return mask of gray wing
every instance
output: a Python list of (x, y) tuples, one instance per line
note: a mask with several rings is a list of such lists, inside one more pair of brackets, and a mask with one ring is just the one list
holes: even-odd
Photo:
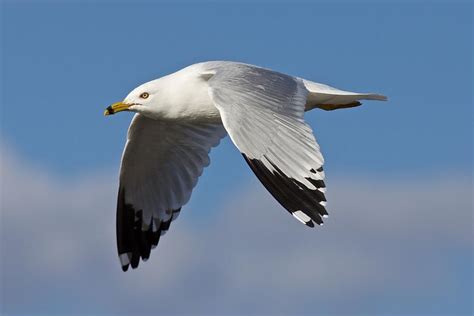
[(280, 204), (299, 220), (312, 228), (315, 223), (322, 224), (322, 217), (327, 215), (325, 207), (325, 188), (323, 166), (324, 160), (310, 127), (304, 121), (303, 116), (308, 92), (300, 79), (265, 69), (243, 64), (232, 64), (215, 69), (214, 74), (209, 80), (210, 94), (221, 115), (223, 123), (233, 142), (242, 153), (246, 161), (259, 179)]
[(204, 169), (210, 162), (208, 154), (211, 148), (219, 143), (220, 139), (227, 134), (222, 124), (190, 124), (152, 120), (141, 115), (137, 114), (133, 119), (129, 129), (127, 142), (124, 151), (121, 164), (117, 211), (117, 243), (119, 256), (124, 272), (130, 264), (133, 268), (137, 268), (140, 258), (147, 260), (151, 250), (157, 245), (160, 237), (167, 231), (171, 223), (178, 215), (183, 205), (190, 199), (192, 191)]

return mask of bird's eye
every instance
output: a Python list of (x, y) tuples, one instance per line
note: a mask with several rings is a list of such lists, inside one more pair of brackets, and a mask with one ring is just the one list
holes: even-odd
[(147, 99), (149, 97), (149, 93), (145, 92), (143, 92), (140, 96), (140, 98), (145, 99)]

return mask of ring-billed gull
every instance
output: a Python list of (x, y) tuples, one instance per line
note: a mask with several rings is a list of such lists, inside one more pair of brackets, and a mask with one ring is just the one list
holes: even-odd
[(257, 177), (278, 202), (299, 221), (311, 227), (323, 223), (322, 218), (327, 217), (323, 166), (324, 160), (311, 128), (303, 119), (304, 112), (317, 108), (329, 110), (359, 106), (361, 100), (387, 100), (380, 94), (349, 92), (248, 64), (219, 61), (194, 64), (174, 73), (146, 83), (136, 88), (122, 101), (109, 106), (103, 114), (108, 115), (123, 111), (136, 112), (130, 126), (121, 164), (117, 211), (117, 242), (119, 258), (124, 272), (130, 266), (136, 269), (141, 258), (147, 261), (151, 251), (190, 198), (192, 191), (205, 167), (210, 164), (208, 153), (227, 133)]

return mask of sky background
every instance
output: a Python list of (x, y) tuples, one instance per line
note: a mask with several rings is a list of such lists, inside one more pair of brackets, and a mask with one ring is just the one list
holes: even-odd
[[(59, 2), (1, 1), (1, 110), (0, 114), (1, 190), (1, 314), (70, 314), (107, 315), (119, 314), (290, 315), (468, 315), (472, 313), (472, 237), (473, 7), (468, 1), (362, 2), (199, 3), (103, 2)], [(262, 187), (227, 137), (211, 154), (211, 166), (205, 170), (191, 200), (147, 261), (134, 271), (122, 273), (116, 254), (115, 237), (115, 207), (119, 164), (131, 113), (103, 117), (103, 108), (125, 97), (135, 86), (194, 63), (208, 60), (233, 60), (259, 65), (347, 90), (382, 93), (389, 97), (389, 102), (366, 102), (359, 108), (328, 112), (316, 110), (306, 114), (325, 156), (330, 219), (320, 228), (308, 229), (288, 215)]]

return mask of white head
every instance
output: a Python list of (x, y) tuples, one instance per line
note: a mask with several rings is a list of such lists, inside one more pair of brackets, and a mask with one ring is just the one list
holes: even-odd
[(188, 67), (179, 71), (152, 81), (143, 84), (131, 91), (123, 101), (114, 104), (110, 106), (105, 110), (104, 115), (108, 115), (123, 111), (132, 111), (154, 119), (181, 119), (190, 118), (194, 119), (200, 115), (209, 116), (208, 112), (212, 112), (214, 118), (220, 121), (220, 116), (210, 97), (207, 80), (202, 77), (200, 73), (193, 68)]
[(159, 102), (159, 89), (160, 91), (159, 79), (157, 79), (143, 84), (131, 91), (123, 101), (115, 103), (105, 109), (104, 115), (109, 115), (114, 114), (118, 112), (125, 111), (130, 111), (143, 114), (147, 116), (155, 116), (159, 113), (160, 109)]

